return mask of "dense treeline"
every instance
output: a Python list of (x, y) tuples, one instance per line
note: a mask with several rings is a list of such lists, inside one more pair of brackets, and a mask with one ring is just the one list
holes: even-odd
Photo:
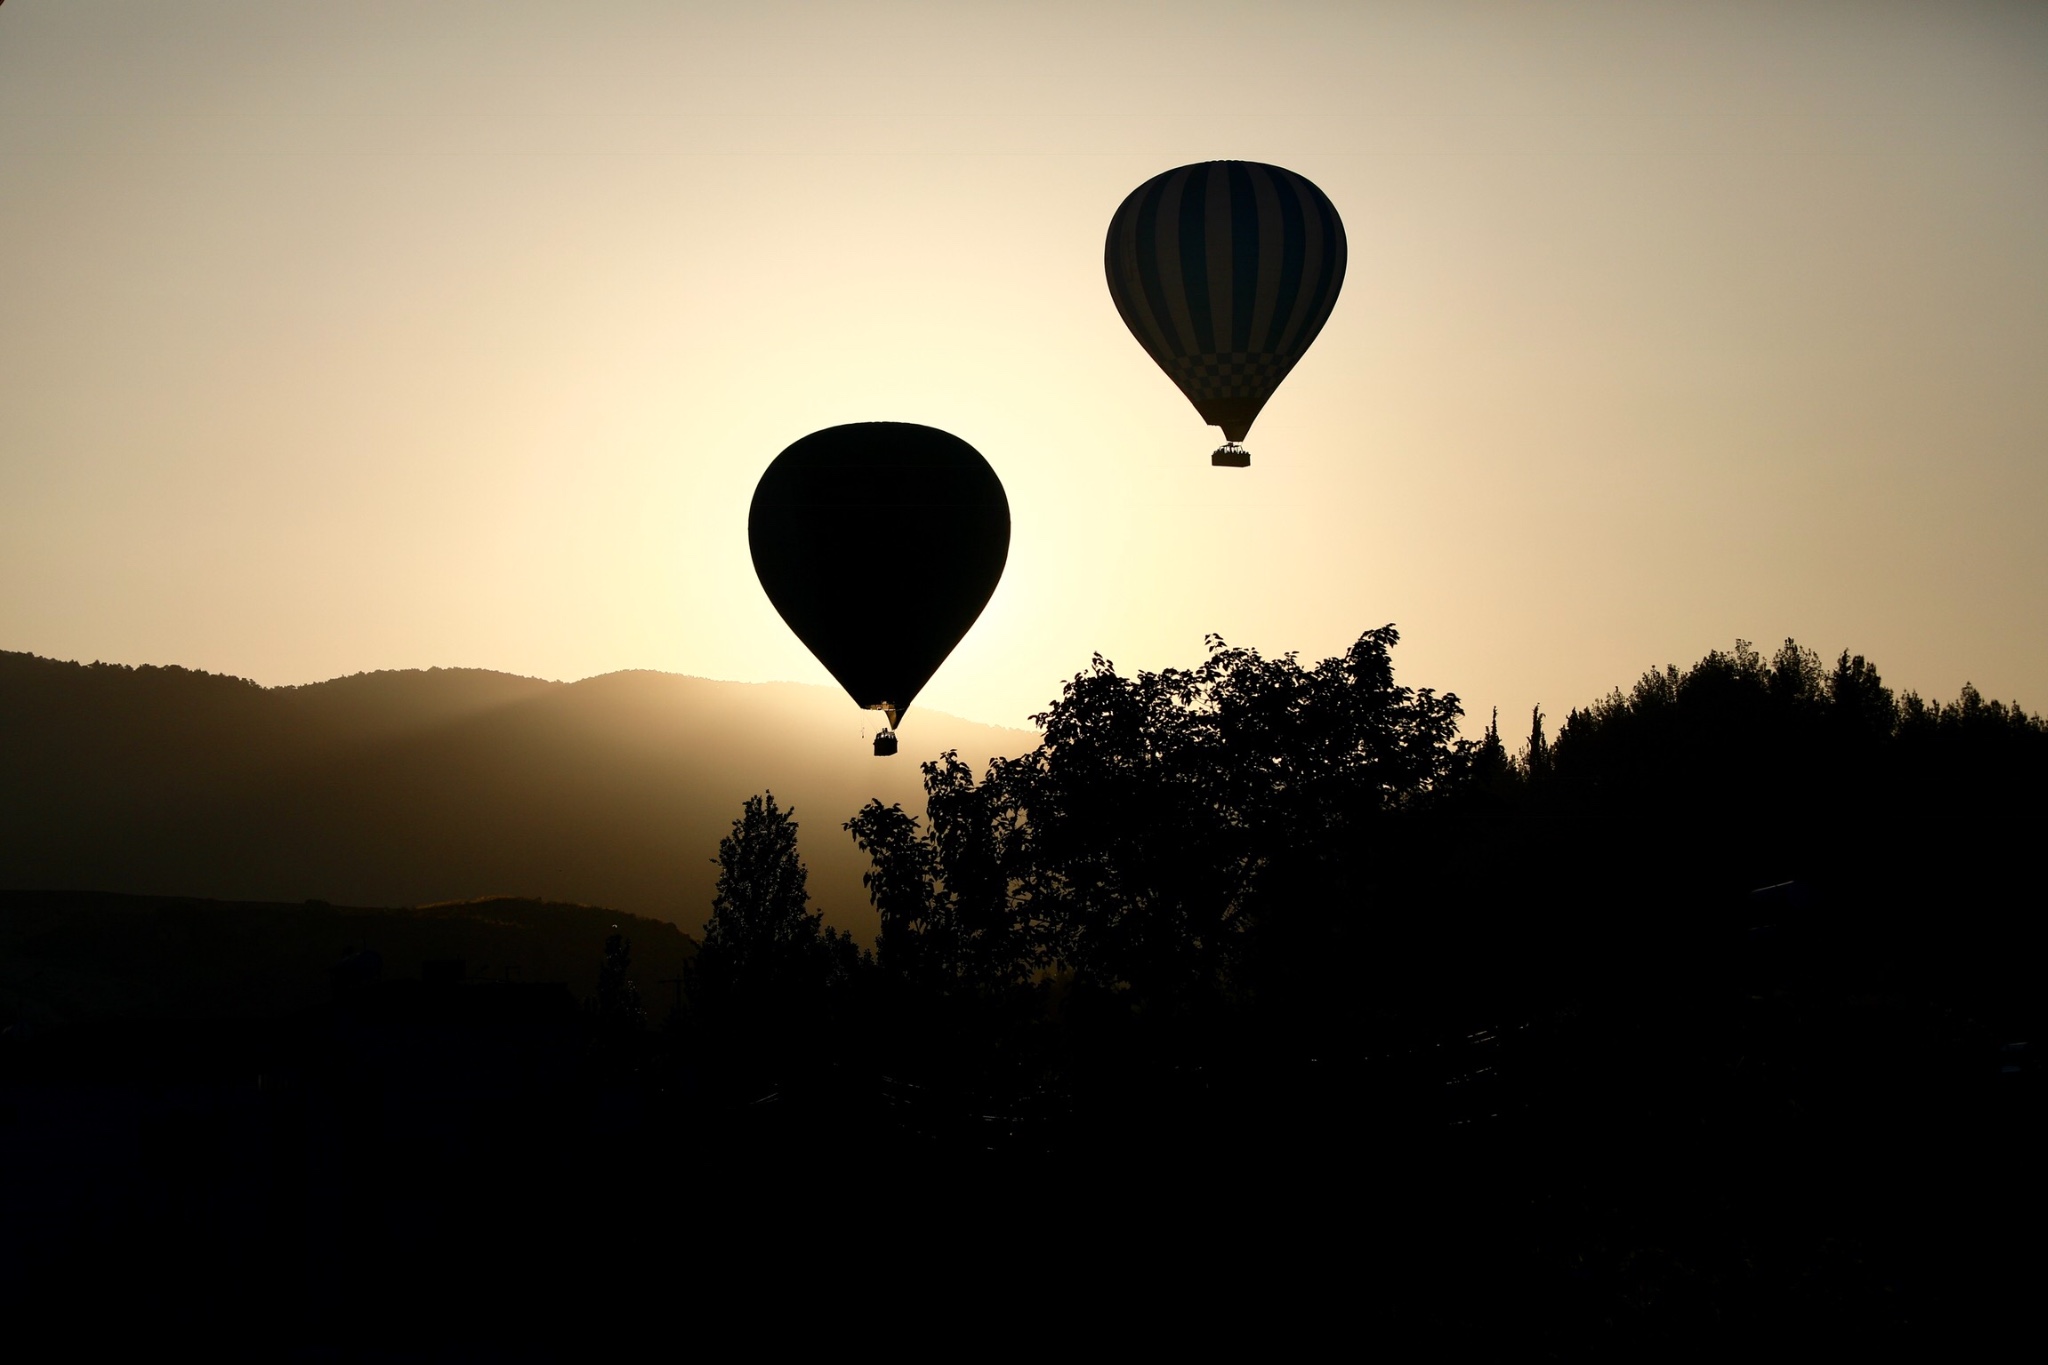
[[(2023, 944), (2041, 897), (2030, 837), (2048, 815), (2048, 724), (1968, 688), (1952, 703), (1894, 694), (1864, 658), (1737, 644), (1569, 713), (1552, 738), (1539, 711), (1513, 752), (1496, 727), (1461, 740), (1458, 698), (1395, 684), (1390, 626), (1313, 666), (1212, 641), (1199, 666), (1126, 676), (1098, 657), (1041, 717), (1041, 746), (976, 774), (951, 756), (926, 765), (923, 813), (871, 802), (844, 826), (865, 852), (880, 931), (872, 954), (820, 932), (805, 911), (794, 814), (757, 797), (722, 850), (720, 892), (677, 1041), (708, 1094), (781, 1107), (782, 1153), (868, 1131), (870, 1165), (900, 1172), (883, 1218), (903, 1216), (919, 1191), (992, 1190), (995, 1205), (1027, 1189), (1128, 1228), (1082, 1262), (1111, 1276), (1134, 1247), (1186, 1278), (1199, 1245), (1286, 1247), (1324, 1218), (1370, 1224), (1373, 1234), (1342, 1261), (1440, 1330), (1505, 1335), (1532, 1351), (1581, 1356), (1597, 1341), (1653, 1339), (1711, 1356), (1758, 1330), (1799, 1324), (1874, 1342), (1913, 1324), (1995, 1322), (2025, 1263), (1988, 1211), (2036, 1208), (2038, 992)], [(1327, 1269), (1299, 1248), (1239, 1273), (1269, 1287)]]
[[(977, 776), (953, 754), (926, 765), (923, 815), (873, 801), (845, 825), (872, 863), (866, 880), (881, 928), (866, 964), (805, 917), (794, 821), (768, 797), (753, 800), (728, 841), (700, 994), (851, 992), (863, 971), (901, 997), (1089, 1001), (1122, 1014), (1187, 1023), (1221, 1016), (1360, 1039), (1376, 1020), (1565, 1003), (1610, 973), (1654, 978), (1660, 956), (1699, 932), (1756, 927), (1752, 890), (1789, 884), (1801, 905), (1848, 917), (1863, 935), (1893, 934), (1935, 916), (1947, 932), (2004, 918), (2031, 877), (2023, 842), (2043, 817), (2048, 723), (1969, 689), (1947, 704), (1892, 693), (1866, 659), (1845, 653), (1831, 665), (1791, 640), (1768, 658), (1743, 641), (1688, 668), (1668, 667), (1567, 716), (1553, 741), (1539, 709), (1515, 754), (1490, 723), (1479, 741), (1458, 739), (1459, 699), (1394, 683), (1392, 626), (1365, 632), (1345, 654), (1310, 666), (1212, 640), (1196, 668), (1124, 676), (1099, 656), (1041, 716), (1042, 744)], [(783, 963), (771, 987), (761, 962)]]

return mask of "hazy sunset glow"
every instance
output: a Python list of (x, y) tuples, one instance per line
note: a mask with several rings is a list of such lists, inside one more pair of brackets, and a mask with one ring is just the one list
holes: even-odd
[[(2048, 11), (2038, 6), (1318, 5), (1104, 6), (136, 3), (15, 0), (0, 16), (0, 647), (65, 658), (175, 663), (287, 684), (369, 669), (462, 665), (566, 679), (638, 667), (732, 679), (828, 681), (755, 585), (745, 543), (748, 497), (770, 459), (815, 428), (879, 418), (944, 427), (979, 448), (1006, 483), (1015, 531), (1003, 585), (918, 706), (1014, 726), (1098, 650), (1128, 669), (1191, 661), (1206, 631), (1271, 651), (1334, 652), (1367, 626), (1399, 622), (1403, 681), (1458, 691), (1476, 715), (1580, 704), (1643, 670), (1746, 637), (1868, 653), (1895, 685), (2048, 703), (2048, 384)], [(1214, 436), (1126, 333), (1102, 282), (1103, 229), (1126, 192), (1168, 166), (1226, 156), (1272, 161), (1313, 178), (1345, 215), (1351, 272), (1329, 327), (1251, 431), (1252, 469), (1212, 470)]]

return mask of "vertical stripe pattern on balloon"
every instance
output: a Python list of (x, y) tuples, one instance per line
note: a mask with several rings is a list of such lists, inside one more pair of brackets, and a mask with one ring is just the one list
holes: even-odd
[(1279, 167), (1254, 162), (1218, 161), (1179, 167), (1146, 181), (1128, 196), (1112, 218), (1105, 249), (1105, 270), (1112, 298), (1132, 334), (1203, 415), (1236, 441), (1320, 332), (1334, 306), (1346, 269), (1346, 241), (1341, 220), (1328, 198), (1307, 178)]

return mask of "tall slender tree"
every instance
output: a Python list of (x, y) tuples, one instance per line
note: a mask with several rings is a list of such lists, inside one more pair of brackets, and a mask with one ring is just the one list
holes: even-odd
[(797, 849), (797, 828), (793, 810), (781, 810), (770, 791), (745, 799), (742, 814), (718, 848), (719, 870), (710, 918), (704, 926), (702, 973), (715, 973), (730, 987), (741, 990), (762, 986), (786, 976), (797, 964), (812, 956), (819, 942), (822, 916), (809, 910), (806, 869)]

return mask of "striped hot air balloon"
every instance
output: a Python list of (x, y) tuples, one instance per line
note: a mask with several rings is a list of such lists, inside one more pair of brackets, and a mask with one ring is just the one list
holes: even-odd
[(1212, 464), (1242, 467), (1250, 460), (1241, 443), (1261, 409), (1319, 333), (1334, 306), (1346, 269), (1346, 237), (1337, 209), (1313, 182), (1284, 168), (1255, 162), (1213, 161), (1180, 167), (1149, 179), (1124, 200), (1109, 225), (1104, 265), (1112, 298), (1130, 331), (1209, 423), (1222, 428), (1228, 442), (1212, 456)]

